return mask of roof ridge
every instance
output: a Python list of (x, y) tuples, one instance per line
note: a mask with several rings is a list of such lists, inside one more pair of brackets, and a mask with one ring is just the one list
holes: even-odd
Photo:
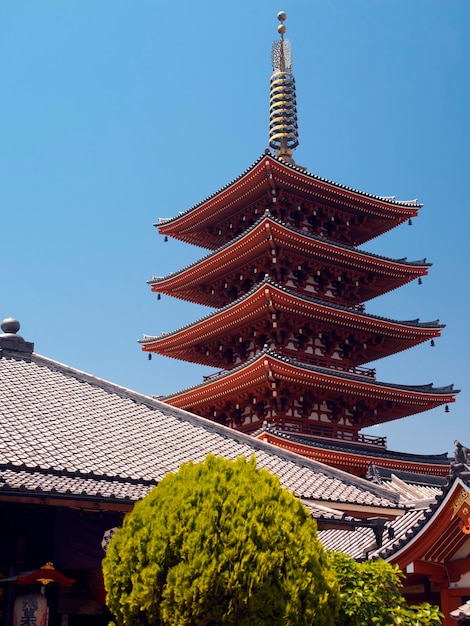
[(159, 482), (156, 480), (151, 480), (143, 478), (137, 478), (105, 474), (99, 473), (92, 470), (87, 472), (78, 470), (74, 471), (66, 469), (61, 469), (51, 466), (47, 468), (42, 465), (28, 465), (24, 463), (0, 462), (0, 470), (10, 470), (16, 472), (20, 471), (32, 474), (36, 474), (49, 475), (73, 478), (92, 479), (113, 483), (117, 483), (154, 486)]

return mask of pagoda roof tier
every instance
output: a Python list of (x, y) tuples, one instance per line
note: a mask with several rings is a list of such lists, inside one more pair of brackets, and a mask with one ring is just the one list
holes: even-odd
[[(266, 424), (255, 436), (260, 440), (265, 441), (305, 457), (320, 461), (348, 472), (364, 477), (370, 472), (370, 468), (374, 467), (374, 472), (388, 472), (388, 476), (395, 474), (403, 475), (407, 473), (419, 474), (422, 483), (431, 482), (441, 484), (445, 481), (450, 471), (451, 460), (446, 453), (429, 455), (415, 454), (393, 451), (381, 446), (366, 445), (349, 441), (333, 441), (318, 437), (308, 437), (304, 435), (282, 431), (270, 425)], [(376, 463), (381, 463), (378, 471)]]
[[(294, 335), (300, 327), (304, 336), (311, 337), (325, 335), (330, 343), (334, 341), (348, 345), (348, 350), (354, 353), (353, 361), (357, 365), (376, 360), (439, 336), (443, 326), (436, 321), (422, 323), (417, 320), (397, 321), (364, 313), (349, 307), (327, 303), (318, 299), (296, 293), (266, 278), (248, 293), (229, 305), (177, 330), (157, 336), (147, 336), (139, 341), (144, 352), (153, 352), (178, 359), (212, 367), (230, 369), (233, 364), (226, 361), (225, 348), (236, 354), (239, 344), (257, 337), (264, 343), (274, 342), (271, 348), (281, 349), (278, 343), (288, 344), (291, 326)], [(334, 360), (336, 368), (344, 367), (344, 362)], [(299, 354), (298, 359), (304, 360)]]
[[(317, 283), (310, 288), (326, 292), (333, 282), (341, 300), (354, 303), (363, 302), (394, 289), (427, 274), (430, 265), (425, 259), (411, 262), (404, 259), (392, 259), (360, 250), (344, 244), (339, 244), (320, 236), (311, 235), (287, 225), (266, 213), (255, 224), (229, 243), (186, 267), (165, 277), (154, 277), (148, 282), (154, 292), (167, 294), (177, 298), (217, 308), (224, 306), (246, 292), (266, 274), (272, 275), (276, 282), (286, 283), (290, 280), (298, 285), (297, 289), (309, 290), (307, 283), (309, 279)], [(331, 301), (332, 297), (326, 293), (325, 298)]]
[(231, 182), (204, 200), (173, 218), (161, 218), (156, 225), (160, 233), (199, 246), (215, 250), (255, 220), (267, 208), (275, 207), (281, 217), (300, 210), (303, 217), (315, 221), (320, 212), (329, 221), (337, 222), (334, 229), (334, 238), (357, 246), (372, 239), (417, 215), (421, 205), (416, 200), (398, 201), (393, 197), (385, 197), (368, 194), (309, 173), (295, 165), (286, 162), (269, 154), (264, 154), (250, 167)]
[(458, 391), (453, 389), (453, 385), (442, 387), (435, 387), (431, 384), (421, 385), (401, 385), (369, 380), (362, 376), (335, 372), (330, 369), (301, 363), (269, 350), (264, 350), (250, 360), (229, 372), (223, 372), (208, 378), (201, 384), (161, 398), (173, 406), (185, 409), (211, 419), (215, 407), (221, 410), (232, 403), (242, 403), (249, 397), (254, 404), (258, 398), (278, 400), (287, 394), (291, 397), (297, 393), (305, 393), (308, 389), (317, 400), (326, 400), (331, 404), (337, 403), (343, 407), (347, 405), (355, 415), (354, 424), (357, 430), (422, 412), (446, 404), (454, 402)]

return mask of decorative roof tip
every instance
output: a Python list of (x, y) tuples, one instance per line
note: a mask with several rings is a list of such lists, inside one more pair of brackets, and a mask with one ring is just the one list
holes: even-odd
[(24, 338), (17, 334), (20, 328), (20, 324), (15, 318), (5, 318), (1, 324), (1, 329), (4, 333), (0, 335), (0, 357), (11, 358), (19, 360), (31, 361), (31, 355), (34, 349), (34, 343), (25, 341)]
[(290, 42), (283, 37), (286, 31), (284, 23), (287, 17), (285, 12), (281, 11), (277, 16), (281, 24), (277, 27), (281, 38), (273, 43), (272, 52), (272, 61), (273, 73), (270, 80), (270, 110), (269, 133), (269, 146), (275, 150), (275, 156), (282, 159), (291, 164), (295, 164), (292, 158), (292, 150), (299, 146), (296, 99), (295, 80), (292, 71), (292, 59)]

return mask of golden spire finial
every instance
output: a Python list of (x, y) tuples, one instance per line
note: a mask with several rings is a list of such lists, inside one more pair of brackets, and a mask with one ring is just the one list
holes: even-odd
[(277, 16), (281, 23), (277, 29), (281, 38), (273, 43), (272, 58), (273, 74), (270, 81), (270, 119), (269, 142), (270, 147), (274, 149), (277, 156), (293, 164), (292, 151), (298, 144), (298, 131), (296, 101), (295, 82), (292, 72), (292, 64), (290, 44), (284, 37), (286, 30), (284, 23), (287, 17), (285, 11), (280, 11)]

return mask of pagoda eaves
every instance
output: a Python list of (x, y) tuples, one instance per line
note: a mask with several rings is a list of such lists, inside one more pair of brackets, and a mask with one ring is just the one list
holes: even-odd
[(206, 199), (172, 219), (161, 219), (156, 225), (160, 233), (205, 248), (216, 249), (244, 230), (261, 216), (266, 209), (279, 213), (278, 218), (288, 221), (292, 212), (294, 222), (311, 219), (319, 220), (318, 229), (334, 227), (335, 234), (332, 238), (356, 246), (374, 238), (417, 215), (421, 205), (416, 201), (397, 201), (392, 197), (375, 196), (339, 184), (306, 172), (301, 168), (268, 154), (264, 154), (240, 176)]
[(334, 430), (350, 433), (352, 438), (362, 428), (394, 420), (454, 402), (456, 393), (452, 385), (436, 388), (432, 385), (410, 386), (379, 382), (363, 376), (335, 372), (331, 369), (307, 365), (266, 350), (235, 369), (210, 377), (201, 384), (162, 398), (167, 403), (217, 421), (223, 416), (224, 423), (246, 432), (253, 432), (266, 420), (284, 430), (295, 427), (302, 433), (314, 434), (320, 430), (327, 432)]
[[(269, 348), (279, 350), (302, 361), (325, 365), (328, 361), (331, 368), (344, 371), (355, 370), (355, 366), (382, 358), (439, 336), (443, 326), (436, 321), (421, 323), (417, 320), (397, 321), (364, 313), (353, 309), (295, 293), (266, 278), (246, 295), (223, 308), (177, 330), (157, 337), (147, 337), (140, 342), (144, 351), (152, 352), (179, 359), (222, 369), (231, 369), (267, 344)], [(327, 359), (327, 354), (334, 358)]]
[(279, 431), (267, 424), (255, 435), (257, 439), (267, 442), (300, 455), (326, 464), (359, 476), (365, 477), (371, 466), (378, 464), (382, 467), (393, 471), (417, 473), (431, 476), (448, 477), (450, 470), (450, 459), (446, 453), (438, 455), (427, 455), (409, 454), (387, 450), (379, 439), (370, 435), (362, 435), (359, 442), (347, 441), (332, 443), (331, 439), (311, 438), (293, 433)]
[(324, 293), (324, 297), (331, 300), (333, 290), (341, 301), (363, 302), (408, 283), (427, 274), (430, 264), (424, 260), (409, 262), (405, 259), (391, 259), (367, 252), (292, 228), (269, 215), (264, 215), (255, 224), (229, 243), (179, 271), (164, 277), (155, 277), (148, 281), (153, 292), (164, 293), (188, 301), (215, 307), (224, 306), (248, 291), (268, 273), (277, 282), (291, 282), (294, 289), (315, 295)]

